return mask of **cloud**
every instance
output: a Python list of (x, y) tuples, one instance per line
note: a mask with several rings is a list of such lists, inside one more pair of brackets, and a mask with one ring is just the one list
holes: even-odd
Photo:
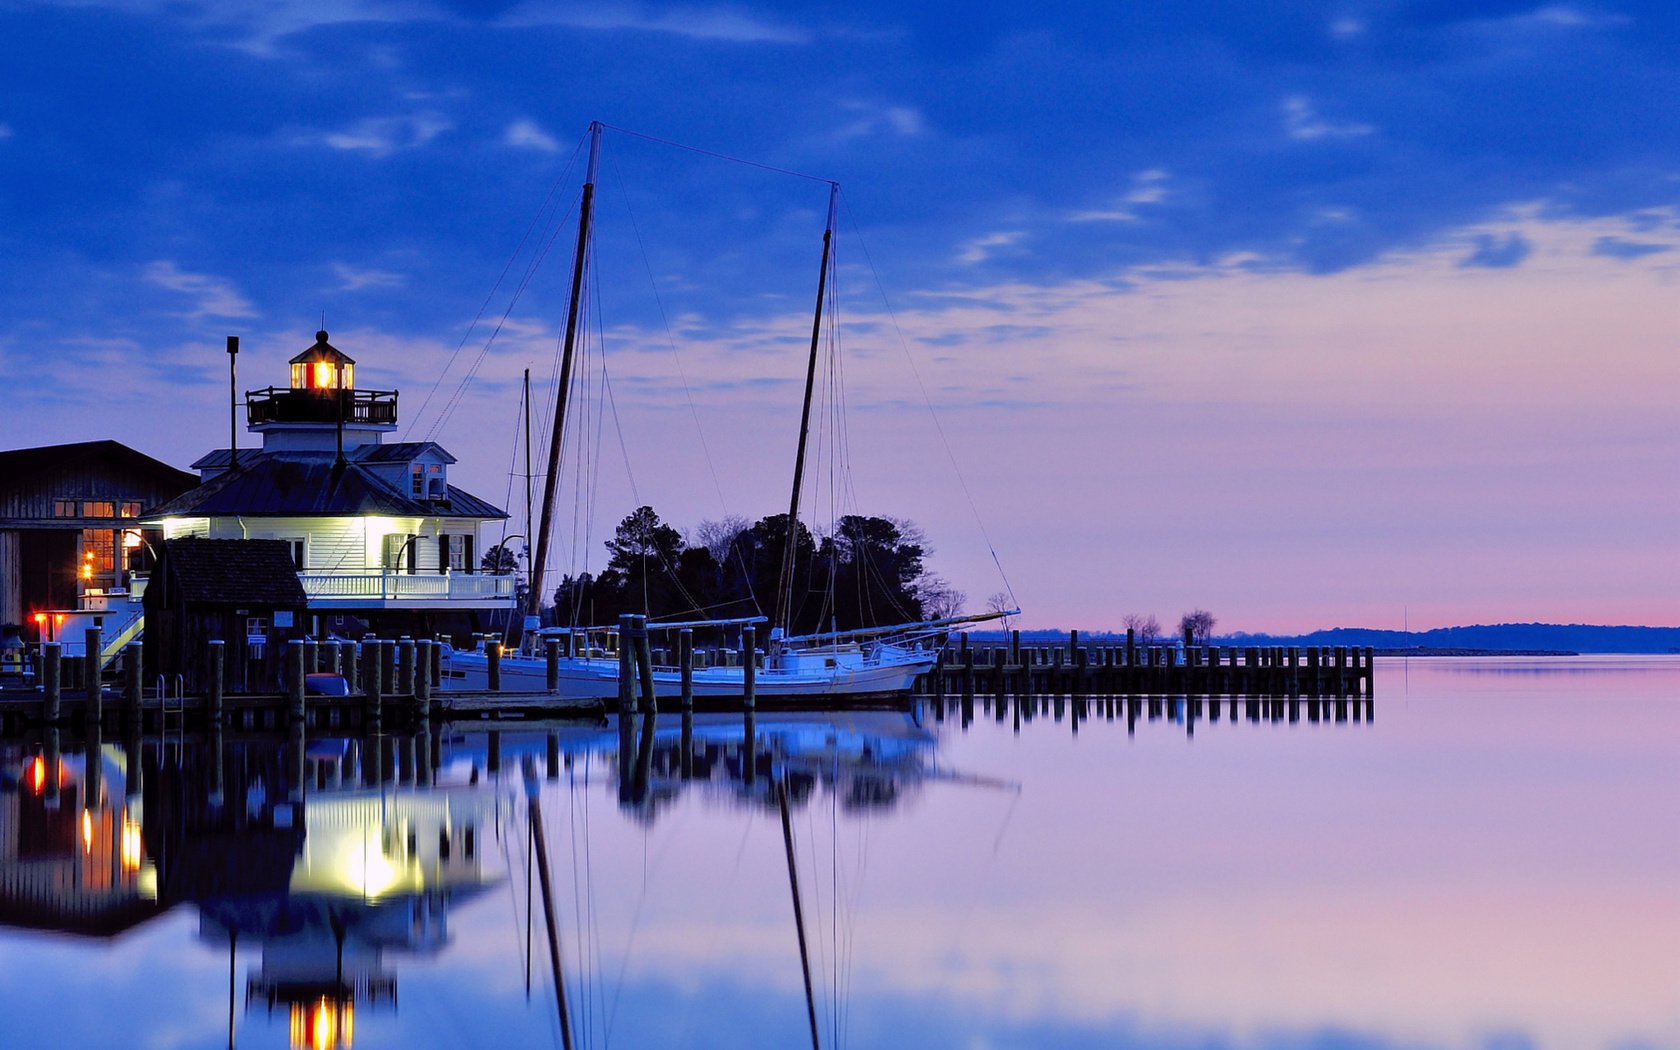
[(257, 316), (254, 306), (230, 281), (209, 275), (184, 272), (173, 260), (159, 260), (147, 264), (143, 271), (144, 280), (168, 290), (197, 298), (195, 308), (186, 316), (196, 319), (211, 317), (230, 318), (249, 318)]
[(330, 266), (340, 282), (339, 291), (354, 291), (366, 288), (395, 288), (405, 286), (407, 279), (406, 275), (396, 272), (357, 268), (337, 261)]
[(986, 261), (995, 254), (994, 249), (1009, 247), (1017, 243), (1023, 236), (1022, 231), (1001, 231), (969, 240), (956, 255), (957, 261), (968, 264), (976, 264)]
[(883, 133), (906, 137), (918, 136), (924, 132), (924, 121), (920, 112), (912, 107), (900, 105), (883, 106), (855, 101), (844, 104), (844, 108), (860, 116), (826, 137), (833, 143), (875, 136)]
[(533, 150), (546, 153), (559, 153), (561, 146), (557, 140), (533, 121), (521, 118), (509, 125), (504, 134), (503, 142), (510, 147)]
[(1333, 122), (1320, 117), (1309, 99), (1304, 96), (1296, 95), (1285, 99), (1282, 108), (1286, 133), (1292, 139), (1299, 141), (1354, 138), (1371, 134), (1375, 129), (1369, 124), (1354, 122)]
[(444, 9), (426, 0), (292, 0), (283, 3), (272, 0), (217, 0), (213, 3), (181, 3), (176, 0), (61, 0), (61, 6), (103, 9), (160, 20), (170, 20), (245, 51), (265, 57), (274, 56), (279, 40), (320, 27), (364, 23), (395, 24), (422, 21), (453, 21)]
[(1169, 173), (1161, 169), (1150, 169), (1138, 173), (1133, 177), (1131, 187), (1113, 207), (1077, 211), (1070, 214), (1068, 220), (1074, 222), (1128, 222), (1137, 220), (1138, 215), (1133, 205), (1159, 204), (1169, 195), (1165, 184)]
[(630, 31), (676, 35), (698, 40), (738, 43), (769, 43), (799, 45), (811, 42), (812, 34), (803, 29), (767, 21), (747, 12), (729, 7), (664, 7), (642, 4), (626, 4), (587, 6), (542, 0), (518, 6), (504, 15), (499, 24), (513, 27), (551, 25), (606, 31)]
[(1529, 256), (1532, 250), (1532, 244), (1522, 234), (1513, 232), (1502, 238), (1492, 234), (1480, 234), (1475, 237), (1475, 249), (1458, 263), (1460, 267), (1510, 268), (1519, 265)]
[(1623, 260), (1631, 260), (1672, 250), (1673, 245), (1628, 240), (1614, 235), (1599, 237), (1594, 243), (1590, 252), (1594, 255)]
[(334, 149), (352, 152), (361, 152), (380, 158), (402, 151), (422, 147), (453, 127), (453, 121), (435, 112), (428, 111), (406, 116), (363, 119), (342, 130), (321, 133), (317, 140)]

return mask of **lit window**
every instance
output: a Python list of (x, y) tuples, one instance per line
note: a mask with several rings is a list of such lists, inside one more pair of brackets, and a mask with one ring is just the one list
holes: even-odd
[(112, 518), (116, 516), (116, 506), (114, 502), (108, 501), (83, 501), (81, 505), (82, 516), (92, 518)]
[(125, 518), (138, 518), (142, 509), (142, 504), (137, 501), (126, 501), (121, 503), (119, 510), (120, 517)]
[(53, 517), (68, 518), (78, 517), (78, 506), (75, 500), (54, 500), (53, 505)]
[(115, 557), (116, 546), (114, 533), (108, 530), (85, 529), (82, 533), (82, 575), (85, 580), (95, 574), (108, 574), (114, 572), (116, 564)]
[(411, 494), (415, 499), (424, 497), (426, 489), (426, 480), (425, 469), (423, 465), (417, 463), (411, 465)]

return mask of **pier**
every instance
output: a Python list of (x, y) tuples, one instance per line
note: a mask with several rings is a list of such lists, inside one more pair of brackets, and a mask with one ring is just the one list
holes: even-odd
[[(214, 641), (206, 646), (203, 678), (210, 688), (188, 691), (181, 676), (147, 682), (138, 642), (125, 648), (116, 679), (90, 683), (86, 659), (65, 657), (55, 643), (43, 646), (36, 688), (0, 690), (0, 736), (68, 722), (160, 732), (217, 725), (235, 731), (275, 731), (297, 722), (313, 730), (372, 731), (410, 727), (426, 721), (599, 720), (619, 712), (651, 709), (717, 711), (810, 709), (812, 700), (755, 695), (752, 675), (741, 697), (662, 697), (653, 705), (644, 686), (595, 699), (562, 698), (549, 692), (498, 689), (500, 675), (491, 674), (492, 689), (468, 691), (446, 688), (440, 647), (433, 639), (367, 639), (359, 644), (293, 641), (287, 648), (280, 691), (229, 692), (224, 646)], [(1320, 701), (1365, 701), (1354, 709), (1369, 710), (1374, 656), (1370, 648), (1182, 646), (1089, 644), (1072, 631), (1065, 642), (1023, 644), (1017, 631), (1007, 642), (974, 642), (962, 635), (918, 682), (917, 694), (937, 698), (996, 698), (996, 707), (1032, 719), (1025, 703), (1047, 698), (1121, 699), (1123, 713), (1173, 697), (1191, 705), (1186, 716), (1194, 720), (1206, 702), (1209, 718), (1218, 718), (1219, 699), (1229, 698), (1233, 720), (1241, 703), (1254, 720), (1272, 717), (1273, 705), (1307, 700), (1315, 713)], [(670, 657), (664, 650), (649, 650), (641, 634), (636, 649), (626, 646), (627, 661), (638, 668)], [(846, 706), (902, 706), (907, 697), (892, 694), (847, 698)], [(692, 670), (697, 653), (682, 645), (674, 654), (683, 669)], [(333, 692), (309, 691), (312, 674), (339, 688)]]

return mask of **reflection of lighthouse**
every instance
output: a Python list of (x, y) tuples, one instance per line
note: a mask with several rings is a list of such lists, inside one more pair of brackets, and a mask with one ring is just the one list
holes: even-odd
[(386, 951), (433, 956), (448, 944), (447, 910), (450, 903), (478, 892), (495, 878), (484, 868), (479, 847), (482, 829), (495, 820), (495, 798), (487, 791), (465, 786), (430, 790), (312, 792), (303, 807), (301, 844), (292, 856), (284, 887), (266, 894), (224, 897), (201, 902), (200, 939), (219, 946), (261, 941), (261, 964), (247, 978), (247, 1009), (287, 1010), (291, 1047), (321, 1049), (353, 1045), (355, 1012), (396, 1006), (397, 978), (382, 965)]

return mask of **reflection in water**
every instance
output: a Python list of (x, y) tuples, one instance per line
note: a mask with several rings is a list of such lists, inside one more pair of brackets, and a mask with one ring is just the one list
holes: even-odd
[[(577, 981), (587, 1004), (603, 961), (580, 953), (586, 974), (563, 955), (570, 922), (585, 936), (580, 904), (555, 928), (555, 911), (575, 903), (578, 842), (543, 836), (542, 787), (581, 767), (612, 771), (605, 787), (628, 826), (647, 830), (662, 826), (681, 800), (777, 823), (785, 839), (786, 883), (774, 909), (791, 949), (801, 893), (815, 894), (816, 940), (835, 967), (839, 887), (820, 869), (802, 891), (798, 859), (819, 798), (825, 814), (903, 817), (934, 784), (1019, 794), (1015, 767), (953, 768), (939, 753), (951, 730), (1010, 722), (1015, 732), (1139, 734), (1150, 724), (1192, 737), (1205, 723), (1372, 723), (1370, 701), (1030, 697), (1007, 700), (951, 698), (906, 710), (725, 714), (647, 713), (605, 723), (425, 730), (413, 736), (307, 739), (297, 726), (283, 738), (75, 740), (66, 748), (55, 730), (29, 742), (0, 745), (0, 925), (112, 939), (186, 904), (196, 916), (198, 944), (226, 958), (228, 1043), (233, 1045), (243, 1017), (260, 1019), (295, 1048), (351, 1047), (372, 1018), (395, 1018), (400, 958), (441, 961), (451, 945), (450, 912), (502, 884), (527, 902), (519, 922), (528, 993), (536, 941), (545, 940), (559, 1025), (570, 1024), (565, 987)], [(540, 897), (530, 885), (551, 856), (574, 870), (542, 873)], [(806, 1007), (814, 1028), (817, 1009), (806, 964)], [(829, 995), (838, 999), (842, 977), (835, 971)]]

